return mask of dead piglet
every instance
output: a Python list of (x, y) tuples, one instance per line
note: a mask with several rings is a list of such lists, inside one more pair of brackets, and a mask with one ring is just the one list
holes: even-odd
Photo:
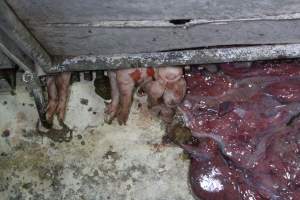
[(153, 109), (158, 109), (160, 113), (162, 120), (166, 123), (171, 123), (176, 110), (176, 107), (180, 104), (184, 97), (186, 92), (186, 82), (183, 76), (183, 69), (180, 67), (162, 67), (157, 69), (157, 72), (155, 76), (155, 80), (147, 84), (144, 89), (148, 96), (149, 107)]
[(107, 106), (105, 113), (106, 114), (105, 119), (106, 123), (111, 123), (114, 118), (117, 117), (118, 123), (121, 125), (126, 124), (132, 103), (133, 93), (135, 86), (142, 84), (148, 81), (151, 81), (154, 75), (154, 70), (151, 68), (138, 68), (136, 69), (127, 69), (112, 71), (108, 73), (110, 79), (111, 89), (112, 102)]
[(70, 80), (71, 74), (70, 72), (63, 72), (56, 75), (47, 77), (47, 82), (48, 102), (46, 116), (48, 122), (51, 123), (53, 122), (53, 118), (56, 113), (58, 116), (58, 120), (62, 122), (64, 119), (65, 115), (65, 111), (69, 93)]
[(183, 69), (180, 67), (162, 67), (157, 69), (149, 68), (125, 69), (124, 70), (110, 71), (108, 75), (110, 79), (112, 102), (107, 107), (105, 121), (109, 124), (116, 116), (120, 125), (126, 124), (132, 103), (133, 93), (136, 86), (140, 86), (142, 90), (148, 95), (148, 99), (149, 107), (158, 111), (165, 122), (171, 122), (177, 105), (180, 103), (185, 95), (186, 89), (186, 83), (183, 77)]
[(165, 122), (170, 123), (173, 119), (174, 113), (175, 115), (176, 108), (182, 101), (186, 93), (186, 82), (184, 78), (183, 77), (183, 73), (182, 68), (176, 67), (172, 67), (174, 68), (164, 68), (163, 70), (159, 70), (160, 73), (162, 78), (165, 82), (165, 91), (163, 95), (163, 101), (166, 108), (166, 110), (162, 112), (162, 118)]

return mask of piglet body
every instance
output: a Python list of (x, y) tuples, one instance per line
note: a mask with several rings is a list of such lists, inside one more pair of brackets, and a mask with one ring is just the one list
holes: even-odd
[(148, 96), (149, 107), (153, 108), (155, 107), (159, 109), (163, 119), (170, 121), (174, 113), (174, 108), (180, 103), (184, 96), (186, 91), (186, 83), (182, 76), (184, 71), (179, 67), (162, 67), (157, 69), (149, 68), (142, 68), (126, 69), (111, 71), (108, 73), (112, 90), (111, 89), (112, 102), (107, 107), (105, 121), (110, 123), (116, 116), (120, 125), (126, 124), (132, 102), (133, 92), (136, 86), (139, 86)]

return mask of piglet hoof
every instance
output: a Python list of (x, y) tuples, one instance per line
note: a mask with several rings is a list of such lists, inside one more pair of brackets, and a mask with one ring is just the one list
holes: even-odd
[(58, 120), (62, 122), (64, 121), (65, 115), (65, 106), (59, 105), (57, 108), (56, 112), (58, 116)]
[(111, 124), (113, 120), (114, 117), (110, 116), (112, 115), (106, 114), (105, 114), (104, 118), (104, 122), (108, 124)]
[(44, 127), (48, 129), (52, 128), (53, 124), (54, 114), (51, 114), (47, 112), (46, 115), (46, 120), (47, 128), (45, 125)]
[(104, 118), (104, 122), (108, 124), (111, 124), (114, 118), (114, 114), (112, 113), (105, 113)]
[(126, 112), (121, 111), (118, 115), (117, 117), (119, 125), (126, 125), (126, 123), (128, 120), (128, 115), (130, 115)]
[(55, 113), (56, 113), (57, 107), (57, 102), (51, 101), (50, 100), (47, 106), (46, 113), (46, 120), (49, 125), (51, 124), (51, 126), (52, 126)]
[(107, 114), (111, 113), (113, 109), (112, 108), (112, 104), (110, 103), (108, 103), (105, 108), (104, 113)]
[(116, 114), (116, 108), (113, 107), (112, 104), (108, 104), (108, 106), (107, 104), (104, 112), (104, 122), (108, 124), (111, 124)]

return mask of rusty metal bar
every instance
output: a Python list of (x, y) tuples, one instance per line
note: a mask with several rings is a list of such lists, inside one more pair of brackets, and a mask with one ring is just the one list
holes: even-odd
[(48, 54), (38, 42), (31, 34), (18, 18), (13, 11), (7, 4), (4, 0), (0, 1), (0, 29), (2, 29), (17, 45), (24, 53), (34, 61), (34, 63), (43, 68), (47, 68), (51, 67), (51, 59), (49, 55)]
[(170, 65), (184, 65), (201, 64), (216, 63), (233, 62), (246, 61), (265, 60), (289, 58), (300, 58), (300, 44), (285, 44), (283, 45), (269, 45), (251, 46), (237, 47), (215, 48), (210, 48), (194, 50), (171, 51), (165, 52), (150, 53), (104, 56), (99, 55), (93, 56), (94, 55), (71, 57), (65, 58), (59, 57), (55, 57), (53, 66), (46, 70), (50, 73), (53, 73), (63, 71), (74, 71), (97, 70), (106, 70), (137, 67), (156, 67)]
[(22, 51), (15, 45), (13, 41), (9, 38), (0, 30), (0, 55), (2, 51), (4, 55), (5, 55), (12, 61), (25, 71), (23, 75), (23, 80), (27, 85), (28, 88), (30, 92), (33, 96), (41, 122), (45, 127), (49, 127), (49, 124), (47, 123), (46, 116), (46, 109), (47, 105), (43, 90), (39, 78), (37, 77), (37, 73), (33, 72), (37, 69), (36, 68), (32, 62), (28, 57), (24, 56)]
[(9, 42), (9, 44), (5, 44), (10, 40), (7, 38), (5, 39), (4, 35), (0, 33), (0, 53), (2, 52), (1, 51), (10, 59), (26, 72), (23, 75), (23, 80), (27, 85), (28, 88), (33, 96), (41, 122), (45, 127), (49, 127), (49, 124), (47, 123), (46, 116), (46, 109), (47, 105), (43, 90), (41, 86), (40, 81), (33, 69), (35, 69), (33, 65), (33, 63), (31, 63), (24, 58), (18, 48), (14, 46), (12, 42)]

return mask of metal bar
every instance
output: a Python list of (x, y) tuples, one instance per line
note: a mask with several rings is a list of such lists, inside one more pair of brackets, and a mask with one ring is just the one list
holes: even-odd
[(269, 45), (251, 46), (237, 47), (215, 48), (210, 48), (194, 50), (171, 51), (167, 52), (148, 53), (136, 54), (105, 56), (100, 55), (96, 56), (91, 55), (87, 56), (81, 56), (65, 58), (57, 57), (54, 60), (55, 64), (51, 68), (46, 70), (50, 73), (65, 71), (74, 71), (97, 70), (108, 70), (125, 68), (144, 67), (155, 67), (171, 65), (185, 65), (200, 64), (217, 63), (232, 62), (245, 61), (266, 60), (288, 58), (296, 58), (300, 57), (300, 44), (286, 44), (282, 45)]
[(39, 66), (43, 68), (45, 67), (47, 68), (51, 67), (51, 59), (47, 52), (46, 52), (38, 42), (31, 34), (18, 18), (12, 10), (7, 4), (4, 0), (3, 0), (1, 1), (0, 2), (0, 29), (2, 29), (19, 47), (24, 53), (28, 56)]
[(30, 67), (29, 67), (17, 57), (8, 49), (0, 42), (0, 48), (3, 53), (12, 60), (20, 67), (25, 71), (33, 72), (32, 71)]
[(14, 68), (14, 64), (10, 61), (8, 57), (0, 51), (0, 69), (7, 69)]
[(35, 68), (33, 63), (29, 60), (25, 58), (20, 50), (14, 44), (10, 39), (6, 37), (7, 36), (0, 31), (0, 53), (1, 55), (1, 51), (12, 61), (25, 71), (23, 75), (23, 80), (26, 84), (33, 96), (41, 122), (45, 127), (49, 127), (51, 126), (47, 123), (46, 116), (46, 111), (47, 103), (44, 94), (43, 89), (41, 86), (40, 81), (37, 75), (34, 71)]
[(33, 96), (36, 107), (38, 112), (39, 118), (43, 126), (47, 128), (51, 128), (51, 124), (48, 123), (46, 117), (47, 106), (47, 102), (45, 97), (43, 88), (41, 84), (41, 82), (39, 78), (35, 73), (29, 72), (25, 72), (22, 77), (24, 82), (25, 82), (30, 93)]
[[(51, 61), (50, 57), (37, 41), (20, 21), (4, 0), (0, 1), (0, 50), (9, 58), (25, 71), (23, 75), (23, 81), (27, 83), (28, 87), (33, 95), (40, 119), (43, 125), (47, 127), (48, 125), (46, 118), (46, 106), (47, 106), (42, 87), (41, 88), (39, 77), (38, 79), (36, 71), (41, 71), (41, 68), (47, 68), (51, 67)], [(29, 61), (25, 58), (20, 51), (19, 48), (30, 58), (34, 61), (34, 65), (31, 61)]]
[(33, 72), (34, 66), (33, 68), (33, 63), (31, 63), (28, 59), (26, 60), (22, 54), (22, 52), (15, 46), (13, 42), (0, 31), (0, 54), (1, 52), (1, 51), (12, 61), (25, 71), (32, 72)]

